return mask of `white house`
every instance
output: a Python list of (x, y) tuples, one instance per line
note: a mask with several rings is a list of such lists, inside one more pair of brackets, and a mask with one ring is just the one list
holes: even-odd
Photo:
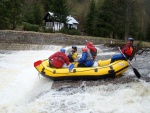
[(68, 28), (72, 28), (77, 29), (77, 25), (79, 24), (72, 16), (71, 18), (71, 14), (70, 16), (67, 16), (67, 22), (66, 22), (68, 26)]
[[(64, 27), (64, 22), (63, 24), (59, 18), (56, 18), (58, 17), (53, 14), (55, 13), (49, 12), (48, 12), (43, 19), (44, 21), (45, 19), (45, 24), (46, 28), (51, 28), (55, 31), (59, 31), (60, 30)], [(69, 16), (66, 17), (67, 21), (66, 23), (68, 28), (71, 29), (77, 29), (77, 25), (79, 24), (73, 17)]]

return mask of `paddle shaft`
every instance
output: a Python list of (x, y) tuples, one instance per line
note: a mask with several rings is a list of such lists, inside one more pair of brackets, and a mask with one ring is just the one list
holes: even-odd
[[(119, 50), (126, 60), (128, 61), (127, 57), (123, 54), (119, 46)], [(133, 66), (129, 63), (131, 62), (128, 62), (131, 67), (133, 68)]]
[[(132, 66), (130, 62), (127, 63), (132, 67), (132, 68), (135, 74), (139, 79), (141, 76), (137, 70)], [(129, 60), (127, 58), (122, 52), (119, 46), (119, 50), (126, 60)]]
[(77, 62), (74, 63), (76, 64), (71, 64), (69, 67), (69, 72), (75, 67), (73, 66), (77, 64), (75, 63), (79, 63)]

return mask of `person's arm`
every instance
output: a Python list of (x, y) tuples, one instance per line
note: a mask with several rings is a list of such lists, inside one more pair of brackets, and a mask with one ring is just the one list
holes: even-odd
[(72, 52), (69, 52), (68, 57), (71, 58), (72, 58)]
[(82, 53), (82, 57), (78, 60), (79, 63), (83, 63), (86, 59), (87, 57), (87, 53), (83, 52), (85, 53)]
[(68, 66), (70, 64), (68, 56), (66, 54), (65, 58), (65, 62)]
[(87, 39), (86, 41), (85, 39), (86, 43), (88, 43)]

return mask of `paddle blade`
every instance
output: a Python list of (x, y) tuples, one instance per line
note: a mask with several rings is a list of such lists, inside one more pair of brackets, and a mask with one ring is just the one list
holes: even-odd
[(69, 67), (69, 72), (74, 68), (74, 64), (71, 64)]
[(138, 78), (140, 79), (141, 77), (140, 73), (134, 68), (133, 69), (133, 70), (135, 74), (137, 77)]
[(35, 62), (34, 63), (34, 67), (35, 67), (41, 64), (42, 62), (42, 60), (40, 60)]

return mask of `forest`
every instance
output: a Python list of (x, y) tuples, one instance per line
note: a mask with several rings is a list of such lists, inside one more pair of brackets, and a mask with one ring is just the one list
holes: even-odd
[[(40, 32), (47, 32), (44, 26), (45, 26), (43, 19), (47, 12), (49, 11), (59, 15), (63, 15), (63, 18), (66, 18), (66, 16), (70, 15), (74, 17), (79, 23), (77, 31), (73, 31), (75, 35), (85, 35), (90, 36), (103, 37), (117, 39), (122, 39), (126, 40), (128, 37), (132, 37), (136, 39), (137, 40), (146, 41), (150, 41), (149, 35), (150, 35), (150, 0), (1, 0), (0, 3), (0, 14), (1, 12), (0, 19), (0, 30), (28, 30)], [(66, 29), (69, 32), (65, 32), (65, 33), (69, 33), (71, 31), (66, 28), (64, 28), (65, 30), (62, 30), (58, 32), (60, 32), (64, 33)]]

